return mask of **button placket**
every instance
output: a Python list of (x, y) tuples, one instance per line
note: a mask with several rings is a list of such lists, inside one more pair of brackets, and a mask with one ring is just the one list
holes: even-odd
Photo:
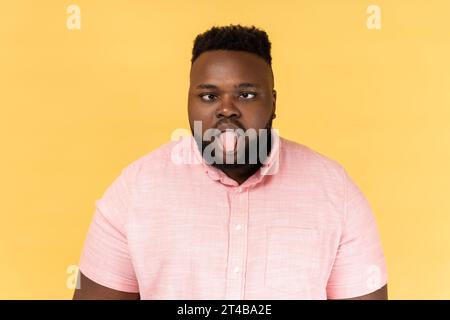
[(247, 230), (246, 226), (248, 217), (248, 191), (241, 190), (241, 192), (238, 192), (239, 188), (230, 193), (230, 207), (229, 230), (229, 240), (228, 263), (227, 282), (226, 299), (242, 299), (244, 295), (243, 291), (245, 282), (245, 271), (247, 255)]

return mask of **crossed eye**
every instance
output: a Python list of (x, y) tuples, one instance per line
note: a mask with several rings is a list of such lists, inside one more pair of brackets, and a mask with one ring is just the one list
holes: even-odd
[[(217, 96), (214, 94), (208, 93), (206, 94), (202, 94), (201, 97), (204, 101), (208, 101), (209, 102), (217, 99)], [(256, 96), (256, 93), (246, 92), (244, 92), (240, 94), (240, 97), (242, 97), (247, 100), (252, 99)]]

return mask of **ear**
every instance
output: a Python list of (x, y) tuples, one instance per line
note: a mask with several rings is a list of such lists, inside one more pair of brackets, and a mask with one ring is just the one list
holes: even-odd
[(276, 116), (275, 111), (276, 113), (276, 103), (277, 93), (275, 89), (272, 90), (273, 100), (273, 118), (272, 116), (273, 120)]

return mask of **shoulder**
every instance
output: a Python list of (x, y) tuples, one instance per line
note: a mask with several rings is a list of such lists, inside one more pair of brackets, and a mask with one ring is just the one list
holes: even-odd
[(147, 185), (152, 181), (153, 182), (158, 181), (158, 177), (163, 177), (165, 173), (169, 170), (173, 162), (171, 159), (172, 155), (171, 155), (173, 148), (177, 145), (178, 141), (169, 141), (164, 143), (155, 149), (146, 153), (132, 161), (122, 169), (121, 176), (130, 189), (139, 189), (140, 186)]
[(178, 141), (169, 141), (164, 143), (155, 149), (144, 154), (140, 156), (126, 166), (124, 170), (129, 172), (133, 174), (138, 174), (150, 170), (156, 171), (162, 167), (167, 165), (170, 161), (173, 148), (177, 145)]
[(280, 138), (282, 154), (282, 164), (290, 171), (294, 170), (296, 172), (302, 173), (302, 177), (305, 174), (312, 175), (338, 184), (342, 184), (345, 177), (345, 170), (339, 162), (304, 144), (300, 143), (284, 138)]

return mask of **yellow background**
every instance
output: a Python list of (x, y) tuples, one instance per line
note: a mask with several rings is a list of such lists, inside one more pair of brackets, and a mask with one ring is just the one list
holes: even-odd
[[(0, 1), (0, 134), (1, 144), (0, 298), (49, 299), (69, 299), (73, 292), (66, 287), (68, 265), (77, 264), (87, 229), (93, 214), (94, 202), (127, 164), (169, 140), (174, 128), (188, 128), (186, 104), (192, 43), (195, 36), (212, 26), (233, 23), (259, 26), (267, 31), (273, 44), (273, 60), (278, 97), (276, 126), (284, 137), (303, 143), (343, 164), (368, 198), (376, 215), (388, 263), (390, 299), (450, 299), (450, 19), (450, 1), (424, 0), (258, 1), (108, 1), (92, 0)], [(366, 8), (371, 4), (378, 4), (382, 11), (382, 30), (368, 30)], [(66, 7), (76, 3), (81, 9), (81, 30), (68, 30)]]

